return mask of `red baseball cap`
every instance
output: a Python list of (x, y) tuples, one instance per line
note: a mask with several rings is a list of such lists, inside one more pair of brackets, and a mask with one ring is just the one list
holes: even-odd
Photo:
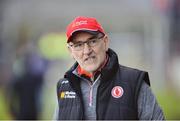
[(71, 39), (70, 39), (75, 32), (81, 31), (85, 31), (90, 33), (97, 32), (95, 33), (100, 32), (104, 34), (105, 34), (105, 33), (102, 27), (95, 18), (91, 17), (79, 16), (75, 18), (67, 27), (66, 33), (67, 37), (67, 43), (71, 41)]

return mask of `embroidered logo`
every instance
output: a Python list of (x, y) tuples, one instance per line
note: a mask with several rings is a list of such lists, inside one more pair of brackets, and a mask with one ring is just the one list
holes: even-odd
[(64, 80), (60, 83), (62, 84), (66, 84), (70, 82), (68, 80)]
[(124, 91), (123, 88), (119, 86), (116, 86), (112, 89), (111, 94), (114, 98), (119, 98), (123, 95)]
[(76, 93), (72, 91), (63, 91), (60, 93), (60, 97), (61, 99), (68, 98), (75, 98), (76, 97)]
[(72, 25), (72, 27), (81, 26), (79, 25), (87, 24), (87, 21), (85, 21), (81, 20), (83, 21), (78, 21)]

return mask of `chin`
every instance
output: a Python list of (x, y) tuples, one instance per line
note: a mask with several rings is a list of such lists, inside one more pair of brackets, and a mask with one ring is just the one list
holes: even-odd
[(85, 70), (89, 72), (94, 72), (99, 68), (96, 66), (88, 66), (90, 67), (86, 67)]

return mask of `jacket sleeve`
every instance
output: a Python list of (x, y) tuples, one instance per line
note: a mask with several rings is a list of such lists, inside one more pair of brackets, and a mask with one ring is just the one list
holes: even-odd
[(59, 108), (58, 103), (57, 105), (54, 112), (53, 116), (53, 120), (55, 121), (59, 120), (58, 119)]
[(56, 99), (56, 102), (55, 107), (56, 105), (54, 112), (53, 117), (52, 117), (54, 121), (57, 121), (58, 119), (59, 109), (58, 98), (57, 91), (58, 93), (58, 88), (60, 85), (59, 81), (57, 84), (56, 95), (57, 95)]
[(152, 91), (150, 87), (144, 82), (143, 83), (139, 93), (138, 100), (138, 118), (141, 120), (165, 120), (165, 118), (162, 110), (158, 104), (158, 103), (155, 96)]
[(52, 116), (53, 120), (57, 121), (59, 117), (59, 109), (58, 96), (58, 92), (60, 87), (63, 80), (64, 79), (60, 79), (57, 83), (56, 92), (57, 99), (56, 100), (56, 105), (53, 116), (53, 118)]

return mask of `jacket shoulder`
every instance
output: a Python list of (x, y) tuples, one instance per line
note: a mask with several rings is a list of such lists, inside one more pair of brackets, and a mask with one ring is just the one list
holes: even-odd
[(122, 65), (119, 65), (120, 69), (124, 71), (133, 72), (131, 73), (136, 72), (138, 72), (143, 71), (135, 68), (134, 68)]
[(63, 84), (66, 84), (70, 82), (65, 78), (63, 78), (59, 79), (59, 81), (57, 83), (57, 88), (61, 88), (59, 87)]

